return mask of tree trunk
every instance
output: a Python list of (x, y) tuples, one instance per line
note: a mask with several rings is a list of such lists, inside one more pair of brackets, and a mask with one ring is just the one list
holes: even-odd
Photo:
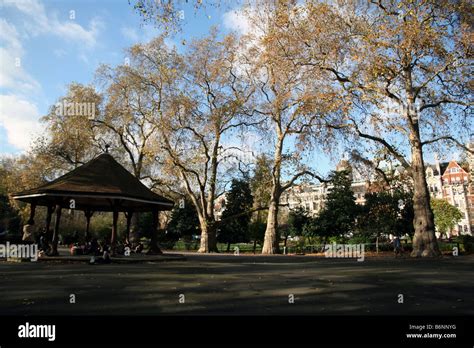
[(321, 244), (321, 248), (320, 252), (324, 252), (325, 250), (326, 245), (328, 237), (326, 236), (324, 236), (321, 243), (323, 244)]
[(126, 233), (125, 240), (126, 244), (130, 245), (130, 231), (132, 219), (134, 214), (133, 211), (129, 211), (125, 214), (126, 218)]
[(114, 210), (112, 215), (113, 215), (112, 231), (111, 236), (110, 242), (111, 248), (111, 255), (115, 255), (116, 250), (116, 246), (117, 234), (118, 233), (117, 229), (118, 215), (118, 211), (116, 210)]
[(275, 148), (274, 160), (272, 172), (272, 188), (270, 202), (268, 212), (266, 229), (264, 239), (264, 244), (262, 250), (262, 254), (275, 254), (279, 252), (279, 244), (277, 232), (278, 226), (278, 216), (280, 197), (282, 192), (281, 189), (280, 179), (282, 160), (282, 155), (284, 136), (280, 127), (281, 123), (276, 123), (276, 132), (278, 139)]
[(216, 230), (216, 226), (214, 214), (214, 209), (215, 193), (217, 181), (218, 153), (220, 138), (220, 130), (216, 127), (215, 133), (216, 138), (212, 150), (210, 169), (211, 173), (209, 180), (209, 189), (207, 199), (205, 199), (205, 193), (203, 189), (201, 193), (202, 210), (205, 212), (200, 219), (201, 231), (201, 243), (198, 252), (203, 253), (218, 252), (217, 245)]
[(52, 247), (51, 256), (57, 256), (58, 254), (58, 249), (57, 251), (59, 235), (59, 230), (61, 215), (61, 211), (62, 209), (60, 205), (57, 205), (55, 209), (56, 213), (56, 218), (55, 223), (52, 240)]
[(198, 250), (199, 253), (203, 253), (218, 252), (217, 247), (216, 237), (215, 230), (211, 223), (204, 218), (200, 218), (201, 235), (200, 246)]
[[(406, 117), (410, 130), (409, 138), (411, 149), (412, 161), (411, 166), (411, 173), (413, 181), (414, 189), (413, 203), (414, 207), (414, 225), (413, 250), (411, 254), (412, 257), (439, 257), (441, 254), (437, 242), (435, 232), (434, 216), (430, 204), (430, 197), (427, 185), (425, 173), (425, 167), (423, 157), (423, 146), (421, 140), (419, 125), (420, 116), (415, 103), (415, 96), (412, 75), (412, 68), (410, 64), (406, 64), (404, 69), (405, 77), (405, 88), (407, 95), (407, 101)], [(407, 62), (412, 60), (408, 57)]]
[(136, 212), (132, 214), (131, 227), (130, 234), (129, 238), (132, 243), (137, 241), (140, 239), (139, 222), (139, 214), (140, 213)]
[(159, 223), (159, 211), (153, 211), (152, 214), (152, 227), (150, 245), (147, 254), (151, 255), (162, 254), (162, 252), (158, 245), (158, 235), (159, 231), (158, 227)]
[(278, 209), (279, 199), (272, 194), (272, 198), (271, 202), (269, 206), (268, 215), (263, 248), (262, 249), (262, 254), (275, 254), (279, 252), (279, 248), (277, 235), (278, 219)]
[(93, 214), (93, 212), (88, 210), (87, 209), (84, 213), (86, 220), (86, 229), (85, 233), (86, 241), (90, 236), (90, 221)]
[(27, 223), (31, 225), (34, 225), (34, 220), (36, 208), (36, 203), (31, 203), (30, 206), (30, 215), (29, 219)]
[(45, 228), (46, 232), (46, 239), (49, 240), (50, 240), (50, 228), (52, 217), (52, 215), (54, 211), (54, 206), (48, 206), (47, 209), (46, 224)]
[(231, 251), (230, 250), (231, 242), (228, 242), (227, 247), (227, 252)]
[(430, 198), (425, 175), (424, 168), (421, 145), (420, 145), (412, 149), (412, 175), (414, 186), (414, 195), (413, 199), (414, 209), (414, 227), (415, 231), (413, 239), (413, 250), (411, 254), (412, 257), (437, 257), (441, 255), (437, 242), (435, 232), (434, 218), (430, 203)]

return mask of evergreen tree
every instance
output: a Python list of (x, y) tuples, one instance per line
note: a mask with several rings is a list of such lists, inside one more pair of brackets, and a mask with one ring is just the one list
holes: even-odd
[(227, 243), (227, 251), (230, 251), (230, 244), (233, 243), (247, 242), (250, 240), (249, 235), (249, 226), (251, 215), (250, 213), (244, 214), (252, 209), (253, 199), (249, 183), (244, 180), (233, 179), (232, 181), (231, 188), (226, 198), (225, 209), (222, 214), (221, 220), (222, 222), (217, 238), (219, 242)]
[(288, 216), (288, 228), (284, 236), (284, 245), (287, 246), (287, 240), (289, 236), (295, 237), (296, 236), (302, 236), (305, 225), (310, 221), (310, 217), (305, 209), (301, 207), (297, 207), (296, 209), (291, 210)]
[(304, 230), (305, 234), (311, 236), (320, 236), (324, 237), (335, 236), (344, 236), (355, 230), (355, 221), (359, 208), (355, 201), (355, 198), (351, 186), (350, 171), (344, 170), (331, 173), (330, 178), (331, 187), (327, 196), (324, 208), (320, 212), (319, 216), (309, 222)]
[(359, 235), (363, 236), (369, 239), (374, 239), (384, 234), (404, 235), (405, 234), (413, 235), (414, 230), (413, 225), (413, 204), (410, 192), (396, 191), (392, 193), (384, 191), (368, 193), (365, 196), (366, 201), (364, 206), (360, 207), (360, 213), (358, 219), (358, 223)]
[(184, 239), (185, 243), (188, 247), (193, 235), (200, 235), (198, 214), (197, 214), (195, 206), (189, 200), (185, 200), (184, 208), (180, 208), (179, 206), (175, 206), (171, 214), (171, 218), (167, 228), (165, 236), (163, 241), (173, 243), (180, 239)]

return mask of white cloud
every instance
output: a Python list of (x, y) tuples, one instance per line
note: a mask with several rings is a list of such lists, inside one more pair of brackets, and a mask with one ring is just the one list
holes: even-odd
[(13, 95), (0, 95), (0, 126), (6, 129), (8, 143), (20, 149), (25, 150), (29, 147), (33, 139), (35, 139), (41, 131), (41, 127), (39, 123), (40, 115), (36, 105), (20, 97)]
[(19, 34), (15, 27), (4, 19), (0, 19), (0, 88), (8, 88), (17, 91), (26, 92), (37, 91), (40, 87), (39, 83), (28, 74), (23, 68), (22, 62), (24, 54), (24, 50), (21, 43)]
[(241, 9), (235, 9), (224, 13), (223, 18), (223, 23), (225, 27), (233, 31), (235, 31), (241, 34), (248, 34), (252, 29), (252, 25), (245, 14)]
[(97, 42), (97, 38), (100, 32), (104, 26), (104, 22), (96, 18), (90, 21), (88, 30), (83, 28), (82, 26), (74, 22), (60, 22), (53, 19), (52, 33), (68, 41), (72, 41), (84, 44), (88, 48), (92, 48), (96, 46)]
[(122, 27), (121, 29), (121, 33), (124, 38), (130, 40), (130, 41), (135, 42), (139, 41), (139, 36), (135, 28), (129, 27)]
[[(41, 86), (23, 67), (25, 52), (21, 39), (35, 37), (39, 35), (52, 35), (60, 38), (68, 43), (72, 43), (78, 49), (79, 59), (88, 61), (86, 53), (90, 51), (98, 45), (98, 38), (105, 25), (103, 21), (96, 17), (89, 21), (86, 26), (82, 26), (73, 18), (69, 18), (69, 12), (65, 18), (60, 18), (57, 12), (48, 11), (40, 0), (0, 1), (0, 11), (5, 7), (14, 8), (19, 13), (17, 27), (3, 18), (0, 18), (0, 87), (6, 90), (0, 97), (0, 127), (5, 128), (8, 143), (19, 149), (24, 150), (29, 148), (33, 139), (40, 134), (42, 127), (39, 122), (40, 114), (36, 105), (31, 101), (34, 95), (40, 92)], [(53, 51), (55, 56), (61, 57), (68, 53), (61, 46)]]
[[(38, 20), (40, 20), (44, 18), (44, 6), (39, 1), (35, 0), (19, 0), (17, 1), (8, 1), (3, 3), (6, 5), (12, 5), (22, 12), (32, 17), (36, 17), (37, 15)], [(43, 23), (43, 25), (48, 25), (45, 23)]]
[(0, 40), (2, 40), (5, 44), (7, 46), (11, 49), (19, 53), (23, 52), (22, 46), (19, 38), (19, 34), (15, 27), (6, 21), (5, 19), (1, 18), (0, 21)]
[(32, 77), (29, 75), (23, 67), (23, 60), (25, 52), (20, 39), (20, 35), (15, 26), (8, 22), (4, 19), (0, 19), (0, 88), (4, 88), (10, 91), (11, 95), (0, 95), (0, 127), (5, 129), (7, 136), (6, 142), (19, 149), (27, 149), (31, 143), (32, 137), (40, 128), (38, 120), (39, 114), (37, 107), (19, 95), (24, 95), (37, 93), (41, 88), (40, 84)]
[(58, 18), (57, 13), (50, 13), (46, 11), (44, 6), (39, 0), (22, 0), (2, 3), (7, 6), (13, 6), (27, 17), (24, 27), (29, 35), (36, 36), (42, 34), (50, 34), (58, 36), (67, 41), (73, 41), (80, 45), (83, 45), (87, 48), (93, 48), (97, 43), (98, 35), (105, 25), (103, 21), (97, 18), (92, 19), (89, 24), (87, 29), (77, 23), (74, 19), (70, 19), (62, 21)]

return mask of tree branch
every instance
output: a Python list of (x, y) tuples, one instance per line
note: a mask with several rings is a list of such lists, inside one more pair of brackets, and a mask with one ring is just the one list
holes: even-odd
[(429, 144), (430, 144), (443, 140), (447, 140), (453, 142), (459, 147), (467, 151), (472, 154), (474, 154), (474, 150), (472, 150), (464, 145), (454, 138), (450, 136), (442, 136), (425, 141), (424, 141), (420, 144), (423, 146)]
[(307, 175), (311, 176), (315, 178), (321, 182), (329, 182), (329, 180), (325, 179), (324, 179), (318, 175), (309, 171), (305, 170), (294, 175), (290, 180), (290, 181), (281, 187), (281, 192), (283, 192), (292, 186), (296, 180), (302, 176)]

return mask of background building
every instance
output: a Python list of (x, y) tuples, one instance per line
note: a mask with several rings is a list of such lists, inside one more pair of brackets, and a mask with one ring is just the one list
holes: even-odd
[[(464, 234), (474, 235), (474, 155), (468, 153), (466, 166), (464, 168), (454, 160), (444, 163), (440, 163), (435, 153), (435, 164), (426, 164), (426, 175), (428, 187), (431, 197), (445, 200), (460, 210), (463, 216), (461, 221), (454, 228), (451, 232), (453, 236)], [(332, 185), (323, 183), (321, 184), (308, 184), (296, 185), (289, 189), (282, 195), (281, 204), (285, 205), (290, 210), (300, 207), (306, 210), (310, 216), (317, 216), (324, 206), (327, 194)], [(364, 176), (350, 166), (349, 162), (345, 160), (341, 160), (336, 167), (336, 170), (349, 170), (352, 181), (352, 188), (357, 204), (365, 204), (365, 194), (374, 189), (375, 174)], [(467, 145), (474, 150), (474, 144), (472, 143)]]

